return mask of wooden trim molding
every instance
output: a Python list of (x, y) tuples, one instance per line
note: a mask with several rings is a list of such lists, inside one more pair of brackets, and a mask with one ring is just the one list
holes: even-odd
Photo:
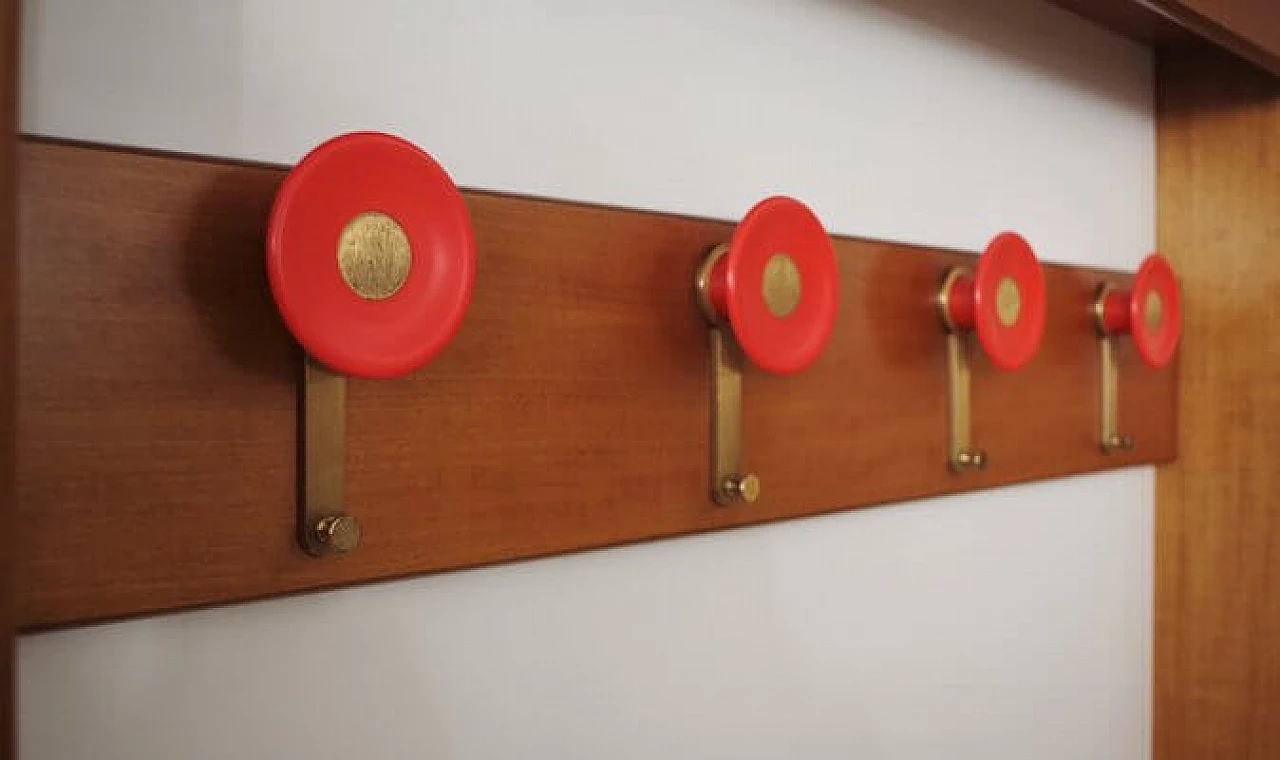
[(732, 223), (475, 192), (466, 193), (480, 264), (474, 298), (457, 338), (425, 368), (403, 379), (347, 383), (346, 497), (365, 528), (358, 551), (318, 560), (299, 550), (295, 539), (300, 351), (280, 322), (264, 281), (264, 225), (283, 169), (28, 140), (21, 145), (19, 460), (20, 616), (25, 627), (54, 626), (472, 566), (725, 528), (1173, 458), (1176, 372), (1145, 369), (1127, 339), (1120, 342), (1121, 418), (1138, 446), (1106, 456), (1098, 446), (1099, 356), (1091, 306), (1100, 282), (1129, 283), (1129, 274), (1046, 265), (1049, 314), (1044, 343), (1034, 361), (1020, 372), (999, 372), (973, 351), (973, 436), (988, 452), (988, 469), (958, 475), (948, 467), (947, 347), (933, 299), (949, 267), (974, 261), (966, 253), (855, 239), (834, 240), (842, 295), (833, 338), (816, 365), (785, 378), (748, 370), (743, 387), (744, 457), (763, 485), (759, 502), (724, 507), (710, 500), (708, 328), (693, 299), (693, 276), (706, 251), (729, 238)]
[(1280, 75), (1280, 7), (1272, 0), (1052, 0), (1058, 4), (1122, 34), (1163, 49), (1178, 49), (1190, 46), (1197, 41), (1206, 41), (1229, 51), (1275, 75)]
[(18, 81), (18, 8), (15, 0), (0, 0), (0, 760), (6, 760), (16, 754), (14, 674), (14, 636), (16, 628), (15, 578), (16, 564), (15, 495), (16, 311), (17, 103)]
[(1183, 280), (1187, 322), (1181, 363), (1179, 461), (1159, 470), (1157, 492), (1154, 672), (1154, 757), (1158, 760), (1280, 758), (1280, 490), (1280, 82), (1216, 50), (1187, 51), (1158, 57), (1158, 234), (1161, 248), (1174, 262)]

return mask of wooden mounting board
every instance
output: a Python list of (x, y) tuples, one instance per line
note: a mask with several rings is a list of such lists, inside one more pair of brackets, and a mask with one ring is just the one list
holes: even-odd
[(280, 323), (265, 284), (263, 234), (268, 209), (283, 169), (26, 140), (20, 147), (20, 234), (18, 460), (19, 614), (27, 629), (63, 625), (566, 552), (1174, 458), (1176, 373), (1146, 370), (1126, 339), (1120, 342), (1122, 427), (1138, 440), (1134, 451), (1104, 456), (1097, 447), (1098, 356), (1089, 307), (1101, 278), (1124, 284), (1130, 276), (1064, 266), (1047, 266), (1049, 318), (1044, 347), (1021, 373), (999, 373), (974, 352), (974, 436), (992, 460), (988, 471), (956, 476), (947, 467), (945, 344), (931, 299), (946, 268), (973, 259), (957, 252), (851, 239), (836, 240), (843, 298), (832, 344), (810, 372), (785, 379), (748, 371), (744, 391), (745, 459), (761, 478), (764, 496), (755, 504), (719, 508), (707, 496), (709, 408), (706, 328), (692, 298), (691, 275), (707, 248), (728, 238), (730, 223), (468, 191), (480, 268), (474, 301), (457, 339), (425, 369), (400, 380), (349, 383), (348, 503), (365, 527), (365, 543), (350, 556), (316, 560), (295, 544), (298, 381), (302, 354)]

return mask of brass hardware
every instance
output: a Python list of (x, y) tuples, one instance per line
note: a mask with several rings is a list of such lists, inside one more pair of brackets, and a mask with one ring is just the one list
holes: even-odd
[(762, 296), (767, 309), (775, 318), (785, 318), (795, 310), (801, 299), (801, 279), (799, 271), (793, 259), (785, 253), (778, 253), (771, 256), (765, 266), (762, 284)]
[(717, 327), (724, 326), (724, 321), (711, 302), (710, 291), (711, 274), (715, 265), (728, 251), (728, 245), (722, 244), (715, 247), (707, 254), (695, 275), (695, 292), (699, 307), (710, 324)]
[(952, 469), (958, 472), (984, 469), (987, 463), (985, 451), (972, 448), (971, 435), (971, 414), (970, 397), (971, 375), (969, 366), (966, 334), (956, 331), (949, 331), (947, 337), (949, 392), (950, 445), (950, 461)]
[(1144, 305), (1144, 318), (1147, 328), (1152, 331), (1157, 330), (1161, 325), (1163, 317), (1163, 304), (1162, 299), (1159, 293), (1153, 290), (1146, 297)]
[[(956, 473), (986, 468), (987, 456), (983, 450), (973, 448), (971, 438), (971, 374), (968, 359), (967, 334), (951, 321), (949, 310), (949, 293), (956, 280), (970, 274), (965, 268), (954, 268), (949, 271), (937, 296), (937, 303), (947, 335), (947, 361), (949, 396), (949, 464)], [(1019, 299), (1016, 308), (1020, 309), (1020, 296), (1014, 283), (1015, 298)]]
[[(1133, 437), (1118, 433), (1118, 407), (1119, 403), (1118, 370), (1115, 358), (1115, 337), (1106, 330), (1104, 319), (1105, 302), (1113, 290), (1109, 284), (1100, 287), (1093, 308), (1099, 343), (1100, 389), (1100, 446), (1103, 453), (1108, 454), (1118, 450), (1128, 450), (1134, 447)], [(1150, 298), (1147, 299), (1144, 318), (1150, 325), (1153, 308), (1156, 314), (1157, 326), (1163, 309), (1158, 295), (1154, 294), (1156, 301), (1154, 307)]]
[(751, 503), (756, 501), (760, 494), (760, 484), (759, 479), (756, 475), (748, 473), (744, 475), (731, 477), (722, 484), (721, 490), (731, 500), (739, 500)]
[(710, 299), (710, 277), (715, 264), (729, 249), (721, 244), (710, 251), (695, 274), (695, 292), (700, 307), (710, 324), (709, 341), (712, 388), (712, 427), (711, 496), (718, 504), (729, 505), (738, 502), (754, 502), (759, 497), (760, 485), (757, 475), (741, 471), (741, 421), (743, 360), (729, 332), (729, 327), (717, 313)]
[(999, 321), (1005, 327), (1011, 327), (1017, 323), (1021, 309), (1021, 294), (1017, 282), (1011, 277), (1006, 276), (998, 282), (996, 294), (996, 310)]
[(754, 502), (759, 497), (760, 485), (757, 475), (741, 471), (741, 418), (742, 358), (731, 337), (720, 327), (712, 327), (710, 331), (710, 345), (712, 376), (712, 495), (717, 503), (728, 505), (739, 501)]
[(949, 332), (955, 332), (963, 329), (958, 325), (952, 321), (949, 305), (950, 292), (956, 281), (969, 273), (966, 269), (957, 267), (949, 270), (937, 295), (936, 302), (939, 314), (945, 329)]
[(360, 214), (351, 219), (341, 232), (337, 249), (338, 268), (344, 281), (353, 292), (367, 300), (383, 300), (395, 294), (403, 285), (408, 275), (412, 259), (410, 243), (402, 227), (390, 216), (381, 212), (369, 211)]
[(1118, 434), (1118, 373), (1114, 357), (1114, 338), (1110, 335), (1104, 334), (1099, 337), (1101, 376), (1101, 408), (1100, 412), (1101, 426), (1100, 437), (1102, 452), (1108, 454), (1118, 450), (1133, 449), (1134, 443), (1130, 436)]
[(347, 515), (335, 515), (322, 518), (318, 521), (314, 528), (316, 540), (323, 545), (332, 553), (345, 553), (357, 547), (361, 537), (361, 528), (359, 523), (354, 517)]
[(300, 509), (300, 544), (305, 551), (316, 557), (348, 552), (358, 545), (360, 538), (360, 527), (357, 519), (344, 513), (345, 433), (346, 411), (346, 377), (332, 372), (311, 358), (306, 356), (303, 369), (302, 460), (303, 475), (302, 502)]

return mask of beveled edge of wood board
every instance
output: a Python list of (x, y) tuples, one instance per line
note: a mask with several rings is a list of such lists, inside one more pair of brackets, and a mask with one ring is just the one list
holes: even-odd
[[(207, 165), (270, 171), (284, 173), (292, 169), (291, 165), (278, 163), (172, 150), (50, 136), (34, 133), (21, 133), (18, 139), (20, 156), (23, 146), (44, 146), (136, 157), (199, 163)], [(644, 207), (556, 197), (470, 186), (458, 186), (464, 197), (489, 197), (533, 202), (542, 205), (572, 209), (631, 212), (651, 217), (706, 223), (734, 225), (739, 220), (688, 214)], [(848, 234), (831, 234), (832, 240), (890, 246), (908, 252), (915, 251), (951, 254), (973, 258), (980, 252), (962, 247), (933, 243), (905, 243), (886, 238)], [(1067, 264), (1041, 260), (1045, 268), (1057, 268), (1113, 275), (1121, 282), (1126, 282), (1135, 272), (1114, 267), (1090, 265)]]

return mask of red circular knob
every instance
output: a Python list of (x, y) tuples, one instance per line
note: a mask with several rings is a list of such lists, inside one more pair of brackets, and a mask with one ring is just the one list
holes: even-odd
[(948, 279), (944, 292), (946, 321), (955, 329), (976, 331), (981, 345), (993, 364), (1002, 370), (1011, 371), (1025, 366), (1035, 355), (1043, 338), (1046, 319), (1045, 284), (1043, 270), (1026, 240), (1016, 233), (1004, 232), (994, 238), (980, 257), (973, 275), (957, 269)]
[(803, 370), (818, 358), (832, 331), (838, 299), (838, 274), (831, 241), (815, 214), (801, 201), (777, 195), (757, 203), (737, 226), (724, 253), (712, 262), (707, 285), (710, 305), (718, 318), (728, 323), (747, 357), (760, 368), (776, 374), (790, 374)]
[(1161, 254), (1152, 254), (1145, 259), (1134, 279), (1131, 290), (1109, 289), (1104, 292), (1100, 316), (1103, 330), (1109, 334), (1131, 332), (1135, 347), (1144, 362), (1155, 369), (1167, 366), (1175, 354), (1182, 331), (1181, 297), (1175, 276), (1167, 260)]
[(308, 354), (334, 371), (367, 378), (387, 378), (411, 372), (440, 351), (457, 331), (471, 296), (475, 270), (474, 242), (464, 200), (446, 172), (427, 154), (405, 140), (385, 134), (362, 132), (338, 136), (317, 146), (291, 170), (278, 191), (270, 215), (267, 239), (267, 266), (272, 294), (287, 326)]

